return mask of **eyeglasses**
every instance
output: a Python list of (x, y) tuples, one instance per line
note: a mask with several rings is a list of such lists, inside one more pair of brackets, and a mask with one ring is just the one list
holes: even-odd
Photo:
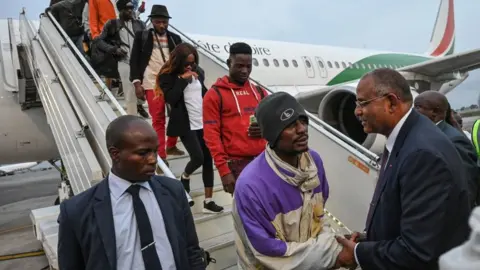
[(355, 101), (357, 107), (359, 107), (363, 108), (370, 104), (370, 103), (374, 101), (385, 97), (391, 94), (392, 93), (388, 93), (386, 94), (372, 98), (368, 100), (364, 101)]

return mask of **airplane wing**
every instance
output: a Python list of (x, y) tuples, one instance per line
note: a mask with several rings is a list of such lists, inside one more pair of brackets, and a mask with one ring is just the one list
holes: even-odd
[(476, 69), (480, 67), (480, 49), (475, 49), (477, 50), (473, 50), (432, 59), (427, 61), (412, 65), (408, 66), (398, 69), (400, 71), (404, 71), (413, 72), (427, 76), (436, 77), (446, 73), (459, 72), (467, 72)]

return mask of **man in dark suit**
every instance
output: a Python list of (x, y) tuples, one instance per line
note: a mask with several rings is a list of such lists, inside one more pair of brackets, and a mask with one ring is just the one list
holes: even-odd
[(147, 270), (170, 269), (206, 269), (203, 252), (200, 248), (191, 211), (182, 184), (177, 180), (154, 175), (156, 162), (158, 142), (157, 135), (150, 125), (138, 116), (126, 115), (113, 120), (106, 131), (107, 147), (112, 160), (112, 168), (107, 178), (95, 186), (60, 204), (59, 226), (58, 259), (60, 270), (120, 270), (143, 269)]
[(449, 106), (447, 98), (443, 94), (436, 91), (425, 91), (415, 98), (414, 106), (416, 110), (431, 120), (453, 143), (462, 160), (464, 169), (468, 180), (468, 188), (470, 201), (470, 205), (474, 207), (480, 203), (478, 200), (479, 195), (480, 175), (480, 169), (477, 164), (477, 157), (473, 145), (463, 132), (448, 124), (444, 119), (446, 119)]
[[(168, 137), (165, 142), (165, 132), (166, 118), (165, 101), (162, 96), (156, 97), (154, 89), (157, 87), (157, 75), (164, 64), (169, 58), (171, 53), (178, 44), (182, 43), (180, 36), (168, 30), (170, 16), (165, 5), (153, 5), (149, 17), (153, 27), (143, 31), (136, 32), (131, 50), (130, 61), (130, 80), (134, 86), (136, 97), (147, 101), (149, 112), (152, 118), (152, 124), (158, 135), (159, 142), (160, 146), (158, 150), (158, 154), (164, 161), (167, 165), (166, 159), (167, 155), (185, 155), (184, 151), (180, 150), (176, 145), (178, 137)], [(158, 169), (158, 174), (163, 173)]]
[(353, 234), (351, 240), (341, 237), (336, 239), (351, 251), (351, 258), (364, 270), (401, 270), (407, 269), (429, 270), (438, 269), (438, 259), (441, 254), (462, 243), (468, 238), (469, 230), (467, 222), (471, 208), (468, 201), (467, 183), (461, 159), (452, 143), (432, 122), (412, 109), (413, 100), (409, 85), (403, 76), (395, 70), (387, 69), (377, 69), (365, 75), (360, 81), (357, 87), (357, 106), (354, 112), (361, 122), (366, 133), (380, 133), (387, 137), (386, 146), (383, 155), (378, 179), (366, 221), (366, 240), (355, 243), (359, 240), (358, 233)]

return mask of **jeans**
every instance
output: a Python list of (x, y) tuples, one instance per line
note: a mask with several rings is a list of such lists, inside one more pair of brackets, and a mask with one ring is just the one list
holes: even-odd
[(152, 127), (156, 130), (159, 142), (158, 154), (162, 159), (166, 159), (166, 148), (171, 148), (175, 146), (179, 137), (169, 137), (165, 141), (166, 133), (165, 127), (166, 125), (166, 117), (165, 113), (166, 109), (164, 97), (155, 97), (155, 92), (151, 89), (146, 89), (145, 92), (149, 112), (152, 118)]

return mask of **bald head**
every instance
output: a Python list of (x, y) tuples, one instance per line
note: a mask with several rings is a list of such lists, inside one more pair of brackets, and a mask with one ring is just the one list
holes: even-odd
[(441, 93), (437, 91), (425, 91), (420, 94), (415, 98), (414, 105), (417, 110), (429, 118), (436, 123), (440, 121), (445, 119), (449, 110), (449, 104), (447, 98)]
[(147, 133), (148, 135), (155, 134), (155, 132), (149, 123), (140, 117), (132, 115), (124, 115), (117, 118), (111, 122), (107, 128), (106, 133), (106, 139), (107, 149), (113, 147), (117, 148), (121, 148), (127, 136), (133, 133)]
[(110, 123), (106, 131), (106, 142), (109, 153), (112, 160), (112, 172), (121, 178), (131, 182), (148, 181), (154, 174), (157, 161), (157, 156), (158, 142), (157, 135), (155, 131), (148, 122), (137, 116), (129, 115), (125, 115), (119, 117)]

